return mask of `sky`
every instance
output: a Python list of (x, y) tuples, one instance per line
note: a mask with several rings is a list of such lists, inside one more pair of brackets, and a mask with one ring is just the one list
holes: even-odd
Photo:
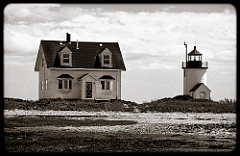
[(211, 99), (217, 101), (225, 98), (236, 99), (236, 11), (233, 5), (227, 4), (115, 4), (61, 4), (53, 3), (39, 4), (35, 3), (25, 4), (20, 3), (16, 4), (8, 4), (4, 9), (4, 27), (3, 31), (4, 53), (4, 97), (18, 98), (30, 100), (38, 100), (38, 72), (34, 71), (35, 63), (39, 46), (41, 40), (65, 40), (67, 32), (71, 34), (71, 40), (105, 42), (118, 42), (120, 47), (127, 70), (122, 72), (122, 99), (140, 103), (183, 94), (183, 75), (182, 62), (185, 61), (185, 54), (186, 50), (183, 42), (187, 43), (189, 52), (196, 46), (198, 51), (203, 54), (203, 62), (208, 61), (207, 78), (207, 85), (211, 91)]

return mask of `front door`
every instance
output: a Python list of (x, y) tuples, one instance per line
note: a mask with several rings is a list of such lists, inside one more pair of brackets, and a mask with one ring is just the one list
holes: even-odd
[(92, 98), (92, 82), (86, 82), (86, 98)]

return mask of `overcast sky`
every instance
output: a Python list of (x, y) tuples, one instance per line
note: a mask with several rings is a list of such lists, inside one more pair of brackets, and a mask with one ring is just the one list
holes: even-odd
[(222, 4), (207, 4), (203, 5), (179, 4), (120, 4), (116, 5), (110, 4), (99, 5), (95, 4), (73, 4), (69, 5), (51, 4), (32, 4), (11, 4), (6, 6), (4, 10), (4, 97), (38, 100), (38, 73), (34, 71), (35, 62), (39, 46), (40, 40), (66, 40), (66, 32), (71, 33), (71, 40), (106, 42), (118, 42), (128, 71), (122, 72), (122, 99), (134, 101), (139, 103), (183, 94), (183, 71), (180, 64), (185, 60), (185, 53), (184, 40), (188, 45), (188, 52), (192, 51), (196, 43), (197, 48), (203, 55), (203, 61), (207, 61), (209, 65), (207, 72), (207, 85), (211, 90), (211, 98), (216, 101), (226, 98), (232, 98), (236, 99), (236, 10), (232, 5)]

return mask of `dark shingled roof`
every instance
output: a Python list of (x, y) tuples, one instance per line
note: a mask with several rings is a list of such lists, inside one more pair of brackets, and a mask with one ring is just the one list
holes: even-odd
[(58, 78), (70, 78), (74, 79), (71, 75), (67, 74), (63, 74), (57, 77)]
[(203, 83), (199, 83), (195, 85), (190, 91), (190, 92), (193, 91), (193, 92), (197, 90)]
[[(119, 46), (117, 42), (78, 42), (78, 45), (79, 49), (76, 49), (76, 46), (77, 42), (72, 42), (71, 40), (71, 44), (64, 43), (62, 44), (58, 44), (62, 41), (57, 41), (41, 40), (41, 45), (43, 49), (47, 64), (47, 67), (56, 67), (67, 68), (65, 67), (60, 66), (60, 59), (58, 55), (58, 51), (59, 53), (66, 45), (72, 52), (72, 67), (70, 68), (98, 68), (117, 69), (126, 70), (122, 55)], [(108, 48), (112, 53), (112, 67), (101, 67), (100, 61), (98, 56), (97, 54), (103, 50), (103, 49)], [(102, 43), (102, 46), (98, 45)]]
[(190, 91), (190, 92), (194, 92), (202, 85), (206, 86), (210, 91), (210, 89), (203, 83), (199, 83), (195, 85)]
[(114, 79), (115, 80), (112, 76), (108, 75), (105, 75), (99, 78), (100, 79)]

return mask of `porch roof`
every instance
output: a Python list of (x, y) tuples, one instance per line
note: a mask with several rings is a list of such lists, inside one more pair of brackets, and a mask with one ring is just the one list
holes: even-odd
[(105, 75), (99, 78), (100, 79), (111, 79), (115, 80), (112, 76), (108, 75)]
[(67, 74), (62, 74), (56, 78), (69, 78), (74, 79), (71, 75)]

